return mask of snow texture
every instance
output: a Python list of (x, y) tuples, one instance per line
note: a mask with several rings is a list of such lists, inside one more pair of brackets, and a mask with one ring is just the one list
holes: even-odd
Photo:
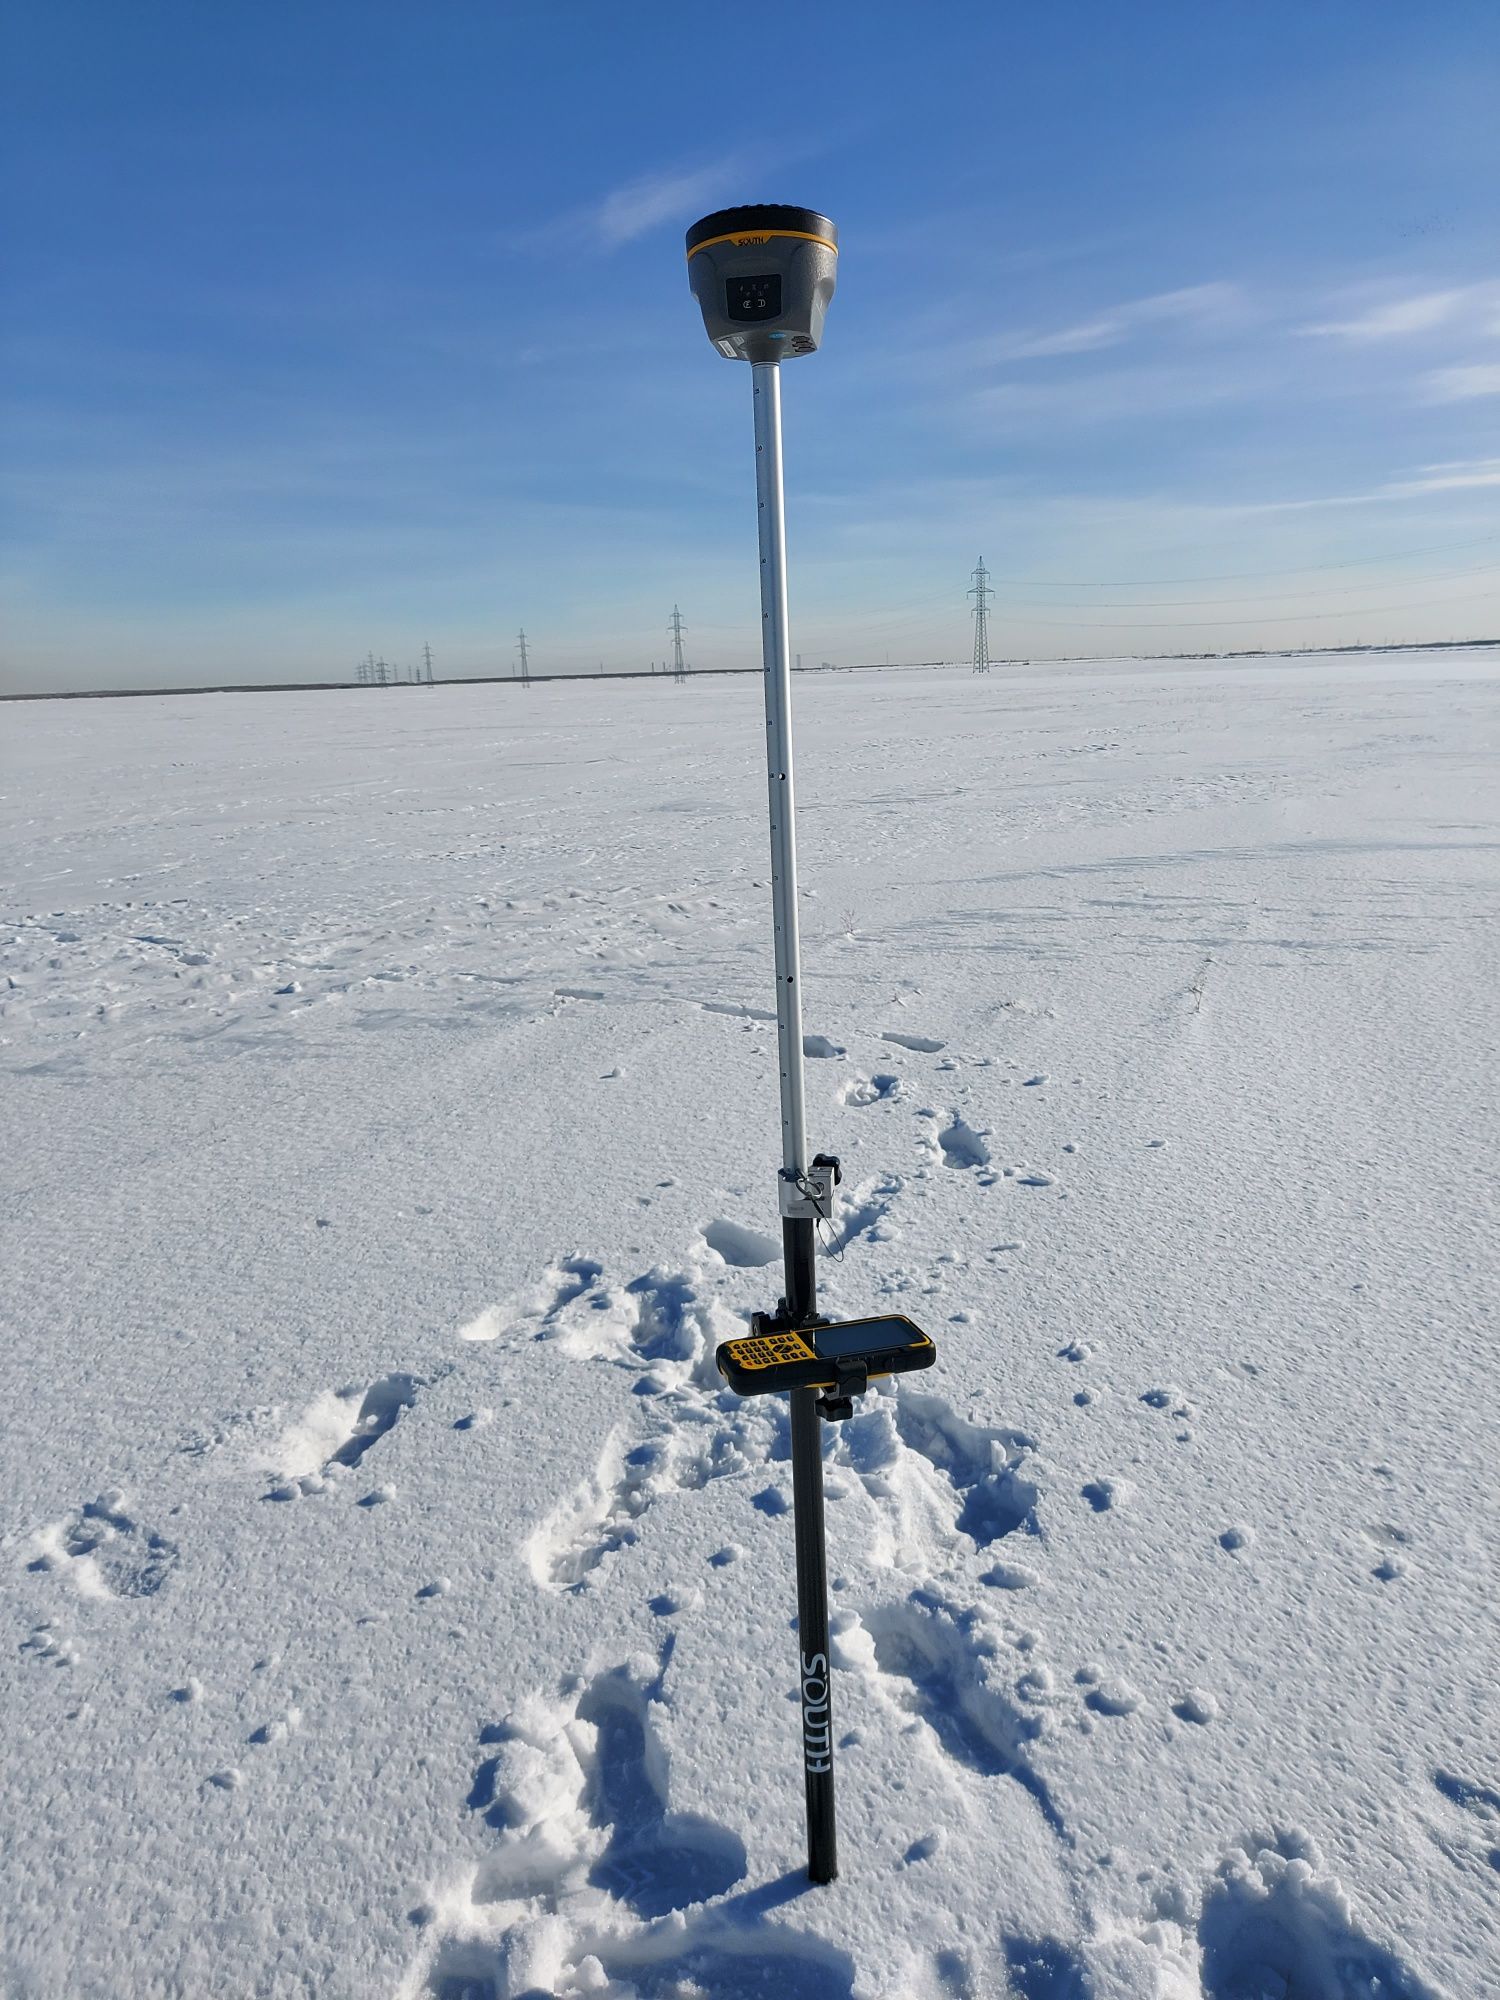
[(259, 2000), (691, 2000), (1479, 2000), (1500, 1993), (1500, 1677), (1496, 1673), (1493, 1121), (1496, 659), (1447, 655), (799, 679), (809, 1128), (846, 1171), (821, 1275), (827, 1310), (911, 1312), (939, 1343), (934, 1371), (872, 1392), (826, 1441), (843, 1875), (818, 1892), (803, 1882), (786, 1410), (723, 1389), (712, 1348), (776, 1298), (778, 1116), (759, 689), (753, 680), (37, 703), (7, 708), (0, 1056), (4, 1071), (4, 1809), (0, 1822), (0, 1991), (19, 2000), (259, 1995)]

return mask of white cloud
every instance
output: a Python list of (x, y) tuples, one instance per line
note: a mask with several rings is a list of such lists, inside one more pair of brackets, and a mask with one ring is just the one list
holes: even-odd
[(1358, 341), (1377, 340), (1428, 331), (1451, 320), (1477, 287), (1421, 294), (1373, 307), (1352, 319), (1312, 324), (1297, 330), (1304, 335), (1341, 338)]
[(1371, 305), (1349, 317), (1303, 325), (1295, 330), (1304, 336), (1327, 337), (1360, 344), (1425, 334), (1443, 327), (1475, 333), (1500, 334), (1500, 320), (1494, 316), (1500, 301), (1500, 281), (1486, 281), (1435, 291), (1417, 293)]
[(994, 352), (994, 358), (1009, 360), (1037, 358), (1088, 351), (1112, 345), (1124, 338), (1127, 329), (1119, 319), (1106, 318), (1061, 329), (1054, 333), (1021, 338), (1001, 345)]
[(718, 200), (743, 164), (738, 155), (730, 155), (714, 163), (689, 170), (654, 172), (639, 176), (610, 192), (593, 212), (593, 221), (602, 240), (610, 247), (622, 246), (661, 224), (689, 217)]
[(1399, 498), (1452, 490), (1500, 486), (1500, 457), (1476, 460), (1447, 462), (1420, 468), (1421, 476), (1412, 480), (1388, 483), (1376, 491), (1372, 498)]
[(976, 411), (1007, 432), (1028, 429), (1050, 430), (1164, 416), (1179, 416), (1249, 399), (1265, 392), (1265, 382), (1252, 365), (1225, 365), (1218, 356), (1181, 358), (1170, 356), (1130, 365), (1118, 360), (1067, 378), (1050, 373), (1008, 377), (965, 395), (960, 408), (966, 424)]
[[(558, 246), (570, 242), (579, 231), (591, 232), (605, 249), (618, 249), (664, 223), (688, 221), (718, 203), (743, 197), (736, 184), (758, 177), (757, 163), (747, 153), (737, 152), (695, 166), (654, 170), (634, 176), (595, 200), (502, 232), (498, 240), (511, 248), (542, 255), (557, 254)], [(781, 153), (779, 161), (806, 156), (805, 150)]]
[(1004, 362), (1094, 351), (1122, 343), (1146, 326), (1179, 326), (1196, 329), (1221, 324), (1237, 316), (1243, 305), (1241, 290), (1233, 284), (1221, 281), (1173, 290), (1115, 306), (1098, 317), (1050, 332), (1005, 337), (986, 346), (985, 359)]
[(1500, 363), (1448, 367), (1428, 373), (1422, 380), (1427, 400), (1437, 402), (1459, 401), (1490, 395), (1500, 395)]
[(1326, 508), (1370, 505), (1462, 490), (1500, 487), (1500, 457), (1433, 464), (1418, 468), (1418, 476), (1403, 480), (1389, 481), (1367, 491), (1292, 500), (1251, 503), (1223, 511), (1255, 515), (1303, 512)]

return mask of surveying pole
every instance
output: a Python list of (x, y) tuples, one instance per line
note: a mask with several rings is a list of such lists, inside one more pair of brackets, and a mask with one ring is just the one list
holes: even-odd
[(710, 339), (721, 355), (751, 364), (756, 469), (782, 1143), (778, 1190), (784, 1261), (785, 1292), (775, 1313), (754, 1315), (749, 1338), (723, 1342), (715, 1352), (718, 1368), (739, 1395), (789, 1394), (797, 1577), (799, 1668), (809, 1876), (814, 1883), (829, 1883), (838, 1875), (821, 1424), (847, 1418), (871, 1378), (931, 1365), (934, 1345), (912, 1322), (899, 1316), (833, 1324), (817, 1313), (815, 1255), (817, 1226), (833, 1221), (840, 1165), (830, 1154), (808, 1155), (805, 1103), (779, 363), (817, 350), (836, 279), (837, 233), (833, 222), (814, 210), (764, 203), (715, 212), (693, 225), (686, 238), (689, 277)]

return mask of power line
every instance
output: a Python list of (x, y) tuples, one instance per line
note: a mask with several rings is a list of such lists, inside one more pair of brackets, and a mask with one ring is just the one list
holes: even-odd
[[(1164, 600), (1123, 600), (1113, 604), (1098, 600), (1076, 604), (1039, 604), (1034, 608), (1039, 612), (1070, 608), (1094, 610), (1108, 608), (1122, 609), (1216, 607), (1279, 601), (1248, 597), (1229, 597), (1212, 599)], [(875, 636), (908, 625), (935, 604), (946, 600), (946, 592), (906, 601), (898, 610), (847, 621), (848, 629)], [(1398, 589), (1412, 585), (1493, 575), (1500, 565), (1486, 564), (1462, 570), (1434, 573), (1428, 576), (1381, 583), (1370, 580), (1356, 586), (1319, 588), (1307, 594), (1316, 596), (1362, 594), (1370, 590)], [(1295, 622), (1298, 616), (1325, 618), (1342, 615), (1358, 615), (1363, 611), (1376, 616), (1383, 610), (1400, 610), (1408, 607), (1404, 604), (1351, 608), (1325, 613), (1310, 612), (1280, 616), (1267, 622)], [(1087, 621), (1062, 621), (1034, 616), (1031, 605), (1016, 606), (1017, 613), (1033, 624), (1077, 625), (1079, 629), (1087, 629)], [(1311, 566), (1305, 572), (1248, 572), (1246, 576), (1313, 574), (1359, 565), (1350, 564)], [(1243, 624), (1254, 621), (1246, 619), (1228, 619), (1222, 622)], [(710, 629), (737, 632), (740, 628), (715, 626)], [(1172, 621), (1139, 621), (1143, 627)], [(1498, 538), (1484, 537), (1478, 542), (1488, 545)], [(1360, 561), (1384, 561), (1398, 558), (1379, 557)], [(1129, 621), (1102, 621), (1109, 624), (1125, 624)], [(1109, 587), (1078, 584), (1077, 588)], [(1006, 585), (1009, 589), (1016, 580), (1006, 579)], [(1447, 600), (1425, 600), (1421, 602), (1441, 603)], [(1176, 621), (1187, 624), (1212, 621)], [(1113, 587), (1137, 587), (1118, 583)], [(1204, 578), (1181, 581), (1210, 580)]]
[[(1376, 617), (1436, 606), (1454, 607), (1452, 598), (1407, 601), (1399, 604), (1378, 606), (1344, 607), (1332, 612), (1291, 614), (1268, 617), (1251, 616), (1227, 619), (1124, 621), (1063, 621), (1026, 617), (1027, 624), (1078, 630), (1109, 631), (1136, 629), (1162, 629), (1318, 622), (1339, 618), (1367, 616)], [(1488, 592), (1473, 601), (1492, 602), (1500, 592)]]
[[(1353, 586), (1333, 587), (1312, 587), (1304, 593), (1293, 590), (1282, 594), (1312, 596), (1362, 594), (1372, 589), (1398, 589), (1408, 587), (1414, 582), (1425, 584), (1432, 582), (1493, 575), (1500, 567), (1496, 564), (1487, 564), (1462, 570), (1434, 573), (1423, 577), (1397, 580), (1385, 585), (1369, 579)], [(1044, 604), (1036, 607), (1043, 610), (1066, 608), (1188, 608), (1194, 605), (1211, 606), (1264, 603), (1280, 601), (1263, 597), (1231, 597), (1215, 599), (1094, 601), (1074, 607), (1066, 604)]]

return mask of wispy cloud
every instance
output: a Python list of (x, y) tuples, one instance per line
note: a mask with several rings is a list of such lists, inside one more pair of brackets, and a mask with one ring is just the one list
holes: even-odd
[(1304, 336), (1338, 338), (1355, 341), (1374, 341), (1428, 331), (1452, 320), (1469, 294), (1467, 288), (1421, 294), (1377, 305), (1350, 319), (1309, 324), (1296, 330)]
[(1178, 361), (1166, 358), (1138, 365), (1107, 365), (1067, 378), (1034, 375), (995, 382), (965, 396), (960, 407), (966, 421), (976, 411), (1007, 432), (1027, 429), (1053, 431), (1164, 416), (1180, 417), (1265, 395), (1267, 382), (1251, 363), (1224, 365), (1216, 361)]
[(1252, 503), (1225, 510), (1252, 515), (1295, 513), (1322, 509), (1372, 505), (1467, 490), (1500, 487), (1500, 457), (1431, 464), (1418, 468), (1415, 476), (1399, 480), (1388, 481), (1366, 491), (1278, 501)]
[(1474, 460), (1446, 462), (1420, 468), (1420, 476), (1410, 480), (1386, 483), (1369, 498), (1400, 498), (1463, 489), (1500, 486), (1500, 457)]
[(730, 154), (717, 161), (691, 169), (657, 171), (638, 176), (613, 190), (595, 208), (591, 218), (600, 238), (608, 247), (619, 247), (665, 223), (683, 219), (721, 199), (734, 179), (746, 169), (742, 155)]
[(985, 355), (991, 361), (1008, 362), (1089, 352), (1122, 344), (1148, 327), (1196, 330), (1222, 325), (1241, 316), (1245, 299), (1239, 286), (1220, 281), (1183, 288), (1116, 305), (1096, 317), (1052, 331), (1011, 336), (986, 344)]
[(1364, 344), (1424, 334), (1442, 328), (1472, 325), (1476, 319), (1488, 320), (1488, 331), (1500, 330), (1500, 324), (1491, 317), (1500, 303), (1500, 284), (1485, 282), (1380, 301), (1349, 317), (1307, 324), (1295, 329), (1302, 336), (1335, 339)]
[(1422, 384), (1427, 400), (1433, 402), (1450, 402), (1500, 394), (1500, 363), (1455, 366), (1432, 371), (1425, 376)]
[(1060, 329), (1052, 333), (1018, 337), (991, 347), (991, 358), (1006, 361), (1049, 357), (1090, 351), (1113, 345), (1124, 338), (1128, 330), (1118, 318), (1103, 318)]
[(755, 174), (757, 162), (741, 150), (710, 160), (649, 170), (625, 180), (599, 197), (519, 227), (506, 229), (499, 239), (509, 248), (545, 255), (585, 231), (607, 250), (618, 249), (664, 224), (689, 220), (716, 202), (729, 200), (739, 184)]

